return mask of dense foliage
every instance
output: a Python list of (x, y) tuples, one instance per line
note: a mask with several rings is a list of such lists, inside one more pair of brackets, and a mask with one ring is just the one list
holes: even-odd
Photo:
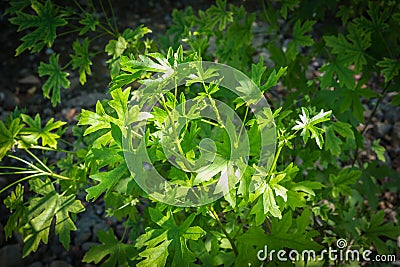
[[(165, 35), (155, 40), (143, 38), (152, 31), (144, 26), (120, 31), (113, 17), (108, 17), (103, 6), (100, 12), (90, 0), (83, 6), (76, 1), (70, 6), (61, 6), (50, 1), (10, 1), (6, 14), (21, 33), (21, 43), (16, 50), (16, 56), (25, 52), (38, 53), (53, 45), (55, 39), (67, 34), (75, 38), (70, 56), (58, 51), (48, 56), (48, 61), (39, 63), (38, 74), (47, 80), (42, 87), (43, 96), (50, 99), (54, 106), (62, 103), (60, 92), (70, 86), (68, 71), (77, 70), (82, 84), (86, 83), (93, 67), (92, 60), (95, 53), (107, 53), (111, 80), (109, 87), (110, 99), (99, 99), (94, 110), (81, 110), (78, 125), (72, 126), (75, 139), (67, 151), (57, 148), (66, 128), (65, 122), (52, 120), (43, 123), (40, 114), (32, 117), (16, 109), (6, 121), (0, 121), (0, 159), (10, 158), (24, 165), (2, 166), (4, 173), (18, 175), (20, 179), (0, 191), (11, 214), (5, 227), (6, 236), (10, 238), (13, 232), (18, 233), (25, 243), (23, 256), (34, 253), (42, 243), (47, 244), (50, 231), (55, 231), (64, 247), (68, 249), (77, 214), (84, 212), (83, 200), (78, 197), (84, 192), (88, 202), (104, 198), (108, 215), (123, 221), (127, 236), (119, 240), (111, 230), (98, 232), (99, 245), (93, 246), (82, 260), (102, 265), (173, 266), (261, 266), (256, 252), (268, 245), (269, 250), (321, 250), (335, 246), (337, 239), (345, 239), (351, 247), (362, 251), (371, 247), (377, 254), (394, 254), (397, 248), (396, 240), (400, 233), (399, 226), (387, 220), (383, 210), (378, 210), (378, 197), (387, 191), (399, 194), (399, 174), (385, 164), (385, 150), (377, 140), (368, 140), (364, 135), (381, 100), (392, 92), (391, 105), (400, 105), (399, 77), (400, 63), (400, 4), (395, 1), (298, 1), (260, 1), (258, 12), (249, 12), (243, 7), (219, 1), (203, 12), (190, 9), (173, 11), (173, 23)], [(226, 168), (231, 148), (230, 137), (218, 121), (211, 122), (203, 120), (193, 113), (182, 131), (173, 131), (183, 156), (190, 162), (200, 158), (199, 141), (206, 137), (215, 141), (218, 156), (210, 166), (197, 173), (187, 172), (170, 163), (164, 152), (163, 140), (159, 137), (174, 109), (188, 99), (218, 99), (233, 109), (245, 124), (244, 129), (250, 136), (250, 159), (243, 177), (227, 195), (211, 204), (198, 207), (174, 207), (156, 201), (139, 187), (128, 168), (124, 156), (123, 138), (126, 134), (125, 113), (139, 111), (128, 105), (140, 84), (149, 84), (153, 73), (167, 73), (181, 63), (201, 60), (223, 63), (236, 68), (248, 75), (270, 102), (275, 123), (277, 144), (275, 156), (268, 169), (257, 167), (257, 154), (260, 148), (260, 127), (245, 102), (239, 97), (215, 84), (202, 84), (201, 74), (170, 92), (156, 96), (161, 104), (145, 115), (147, 130), (142, 136), (153, 164), (162, 175), (177, 184), (207, 183), (210, 177), (220, 177)], [(103, 51), (92, 51), (91, 43), (100, 35), (109, 36), (110, 40)], [(265, 24), (263, 41), (254, 47), (254, 26), (257, 22)], [(376, 108), (365, 120), (363, 102), (376, 98)], [(47, 158), (49, 150), (65, 153), (65, 157), (55, 162)], [(264, 183), (254, 191), (249, 189), (249, 180), (258, 176)], [(369, 150), (376, 155), (374, 161), (360, 158), (360, 151)], [(309, 75), (309, 64), (317, 58), (321, 63), (313, 74)], [(312, 264), (319, 266), (339, 263), (325, 259)], [(282, 92), (277, 97), (277, 83)], [(264, 57), (255, 52), (264, 51)]]

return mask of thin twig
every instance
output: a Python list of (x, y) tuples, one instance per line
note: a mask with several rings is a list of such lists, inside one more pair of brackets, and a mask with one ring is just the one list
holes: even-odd
[(227, 232), (225, 228), (221, 222), (218, 215), (215, 211), (213, 207), (214, 206), (210, 206), (210, 210), (213, 215), (213, 216), (217, 222), (219, 226), (230, 243), (233, 251), (236, 257), (237, 255), (238, 257), (238, 250), (234, 242), (234, 239), (231, 238)]
[[(374, 107), (374, 108), (367, 120), (360, 134), (361, 134), (362, 137), (366, 132), (370, 123), (375, 115), (377, 111), (378, 107), (383, 99), (387, 90), (389, 87), (391, 83), (391, 81), (389, 81), (386, 85), (379, 97), (375, 106)], [(360, 148), (357, 142), (356, 143), (356, 148), (354, 156), (352, 163), (352, 167), (354, 167), (358, 157), (359, 148)]]

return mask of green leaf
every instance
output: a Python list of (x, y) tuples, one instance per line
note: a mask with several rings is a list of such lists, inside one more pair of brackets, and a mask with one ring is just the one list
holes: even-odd
[(296, 125), (291, 130), (302, 130), (301, 135), (305, 144), (306, 144), (311, 132), (311, 138), (316, 140), (316, 143), (321, 150), (324, 142), (322, 135), (324, 131), (323, 129), (315, 126), (317, 124), (329, 120), (329, 116), (331, 115), (332, 111), (325, 112), (322, 110), (316, 115), (310, 119), (309, 116), (309, 112), (306, 108), (302, 107), (302, 114), (300, 114), (300, 120), (296, 120)]
[(11, 214), (7, 221), (7, 223), (4, 227), (5, 236), (7, 240), (12, 237), (13, 231), (16, 232), (27, 222), (25, 221), (27, 208), (25, 207), (23, 197), (24, 199), (24, 187), (19, 183), (16, 187), (4, 201), (4, 205), (10, 210)]
[(251, 78), (254, 83), (259, 87), (261, 86), (261, 79), (266, 69), (266, 68), (264, 65), (264, 60), (263, 56), (261, 56), (257, 64), (252, 64), (251, 67)]
[(400, 226), (394, 226), (392, 222), (384, 223), (384, 216), (385, 214), (383, 210), (380, 211), (373, 215), (372, 216), (369, 224), (367, 228), (365, 229), (364, 236), (367, 237), (368, 241), (372, 242), (377, 250), (378, 254), (383, 255), (389, 254), (389, 250), (387, 244), (380, 237), (387, 237), (395, 240), (400, 234)]
[(275, 69), (274, 69), (269, 76), (267, 82), (259, 88), (263, 91), (263, 92), (267, 90), (273, 86), (275, 86), (280, 78), (281, 77), (286, 73), (287, 67), (280, 67), (278, 71), (278, 73), (277, 74)]
[(22, 135), (28, 135), (30, 139), (33, 139), (36, 143), (40, 138), (42, 142), (42, 146), (48, 146), (52, 148), (57, 148), (57, 141), (60, 137), (59, 135), (51, 132), (52, 131), (58, 129), (67, 123), (59, 121), (54, 122), (54, 118), (51, 118), (46, 124), (42, 130), (41, 123), (41, 119), (38, 113), (34, 120), (29, 116), (25, 114), (21, 114), (22, 119), (30, 128), (23, 129), (21, 132)]
[(90, 59), (90, 55), (88, 51), (89, 42), (88, 38), (84, 38), (82, 46), (78, 40), (76, 40), (73, 44), (73, 49), (75, 53), (70, 55), (72, 60), (72, 68), (74, 69), (79, 68), (80, 83), (83, 85), (86, 81), (86, 74), (91, 76), (91, 70), (90, 65), (91, 67), (92, 63)]
[(312, 31), (312, 28), (316, 21), (312, 21), (306, 20), (302, 25), (300, 20), (297, 20), (294, 26), (293, 31), (293, 40), (291, 40), (287, 46), (287, 49), (286, 54), (289, 61), (295, 59), (299, 52), (299, 46), (305, 47), (310, 46), (314, 43), (314, 42), (311, 36), (305, 34)]
[(285, 20), (287, 19), (288, 8), (291, 11), (293, 11), (295, 7), (299, 4), (300, 1), (298, 0), (282, 0), (279, 2), (282, 2), (282, 6), (280, 10), (280, 12)]
[(75, 195), (70, 195), (58, 194), (51, 182), (49, 178), (44, 181), (39, 179), (35, 179), (29, 181), (32, 190), (41, 196), (29, 199), (29, 203), (26, 223), (24, 227), (24, 241), (25, 245), (23, 249), (23, 257), (26, 257), (30, 253), (36, 251), (41, 241), (43, 241), (47, 245), (49, 233), (54, 216), (55, 218), (55, 231), (59, 236), (61, 242), (66, 249), (68, 249), (70, 241), (70, 231), (76, 230), (75, 224), (70, 217), (69, 213), (77, 214), (85, 210), (80, 201), (75, 199)]
[(92, 199), (92, 201), (95, 201), (105, 190), (107, 195), (123, 176), (127, 171), (127, 167), (125, 163), (122, 163), (117, 167), (107, 172), (102, 172), (91, 175), (90, 178), (94, 180), (99, 181), (100, 183), (87, 189), (86, 190), (88, 194), (87, 193), (86, 200), (88, 201)]
[(364, 119), (364, 114), (363, 116), (364, 108), (361, 99), (362, 93), (358, 90), (353, 91), (351, 90), (341, 90), (340, 95), (342, 100), (339, 107), (339, 110), (343, 112), (350, 110), (352, 111), (352, 115), (359, 121), (363, 121)]
[(128, 42), (135, 42), (139, 40), (139, 39), (143, 37), (147, 34), (152, 32), (152, 30), (147, 27), (146, 27), (143, 25), (139, 25), (139, 26), (134, 29), (136, 30), (133, 30), (129, 28), (125, 29), (122, 35)]
[(193, 227), (189, 227), (182, 235), (185, 239), (196, 240), (197, 240), (204, 236), (206, 233), (201, 227), (197, 226), (191, 226)]
[(123, 36), (119, 36), (117, 40), (110, 40), (108, 44), (107, 44), (105, 48), (105, 52), (112, 57), (111, 59), (106, 62), (110, 64), (110, 73), (111, 77), (115, 77), (119, 72), (120, 68), (119, 59), (120, 57), (127, 48), (128, 47), (128, 43)]
[(384, 155), (385, 151), (385, 148), (379, 144), (380, 140), (381, 139), (376, 139), (378, 140), (374, 140), (371, 148), (376, 154), (378, 159), (383, 162), (386, 162), (386, 159)]
[(96, 29), (96, 25), (97, 27), (100, 23), (97, 17), (90, 13), (85, 13), (85, 18), (79, 21), (80, 24), (84, 25), (84, 26), (79, 33), (79, 35), (82, 35), (89, 31), (95, 31)]
[(261, 263), (257, 258), (257, 253), (260, 249), (264, 249), (268, 236), (262, 228), (261, 226), (252, 226), (247, 231), (237, 237), (237, 241), (236, 243), (238, 248), (239, 254), (236, 260), (237, 266), (247, 266), (245, 265), (253, 266), (257, 266)]
[(382, 69), (382, 73), (385, 79), (386, 84), (388, 82), (398, 75), (400, 68), (400, 60), (391, 59), (386, 57), (384, 57), (382, 61), (377, 62), (377, 66), (381, 67)]
[(387, 29), (389, 25), (384, 21), (386, 21), (391, 17), (390, 12), (391, 12), (389, 7), (385, 7), (385, 8), (381, 13), (380, 11), (382, 7), (373, 2), (369, 2), (368, 4), (368, 8), (367, 13), (369, 15), (370, 19), (367, 18), (367, 16), (362, 16), (358, 18), (355, 18), (354, 21), (358, 28), (360, 28), (364, 29), (368, 32), (372, 32), (370, 33), (381, 31), (383, 32)]
[(349, 8), (347, 5), (341, 5), (339, 6), (339, 10), (336, 14), (337, 19), (338, 18), (341, 18), (342, 24), (343, 25), (345, 25), (349, 19), (350, 17), (354, 16), (354, 10)]
[(31, 6), (37, 15), (37, 16), (19, 11), (16, 12), (17, 16), (10, 19), (11, 23), (18, 25), (18, 31), (21, 31), (30, 28), (36, 27), (37, 28), (20, 39), (24, 42), (16, 49), (16, 54), (17, 56), (27, 49), (31, 50), (32, 54), (38, 52), (46, 46), (51, 47), (57, 35), (56, 31), (57, 27), (63, 26), (67, 24), (67, 21), (57, 14), (57, 10), (50, 0), (47, 0), (44, 5), (43, 5), (37, 1), (33, 1)]
[(139, 55), (139, 60), (129, 60), (125, 57), (122, 57), (123, 63), (120, 64), (123, 65), (124, 69), (128, 69), (130, 70), (134, 69), (139, 70), (144, 70), (150, 72), (170, 72), (172, 71), (172, 67), (170, 66), (168, 61), (163, 57), (156, 57), (155, 56), (156, 60), (151, 59), (153, 58), (155, 54), (149, 54), (149, 56)]
[(338, 156), (342, 150), (341, 146), (343, 142), (341, 140), (339, 137), (337, 137), (333, 129), (332, 128), (334, 127), (329, 127), (329, 126), (324, 129), (325, 131), (325, 150), (330, 151), (334, 156)]
[(51, 93), (51, 101), (53, 106), (60, 102), (60, 89), (63, 88), (67, 89), (70, 85), (70, 81), (67, 79), (68, 73), (63, 71), (59, 66), (59, 54), (52, 54), (49, 60), (49, 64), (41, 62), (40, 63), (38, 70), (40, 77), (45, 76), (49, 76), (48, 80), (45, 83), (42, 88), (44, 97), (50, 98), (50, 91)]
[(154, 247), (148, 248), (138, 255), (146, 259), (144, 259), (136, 265), (139, 267), (145, 267), (149, 266), (160, 267), (166, 266), (166, 261), (169, 254), (168, 252), (168, 248), (172, 240), (164, 240), (163, 242), (158, 245)]
[(5, 10), (4, 15), (4, 16), (10, 14), (14, 15), (17, 11), (21, 11), (23, 10), (29, 6), (31, 5), (31, 0), (15, 0), (13, 1), (9, 1), (8, 3), (10, 6)]
[(15, 142), (14, 138), (15, 139), (23, 127), (23, 124), (21, 124), (21, 120), (19, 118), (15, 118), (10, 124), (7, 130), (6, 126), (2, 123), (4, 122), (0, 121), (0, 161), (13, 146)]
[(227, 160), (221, 157), (217, 156), (211, 164), (203, 167), (197, 170), (197, 174), (195, 180), (194, 179), (194, 184), (199, 184), (203, 182), (208, 181), (218, 174), (222, 172), (223, 170), (227, 168), (228, 162)]
[(355, 84), (354, 76), (354, 72), (346, 65), (345, 61), (337, 59), (323, 65), (320, 69), (321, 72), (324, 73), (320, 78), (321, 83), (320, 85), (322, 89), (324, 89), (335, 86), (338, 79), (339, 84), (349, 89), (353, 88)]
[(278, 206), (276, 203), (274, 195), (272, 189), (269, 185), (266, 185), (266, 188), (264, 192), (262, 197), (263, 201), (264, 214), (268, 214), (268, 211), (272, 216), (276, 217), (281, 218), (281, 211), (280, 211)]
[[(152, 31), (148, 28), (140, 25), (135, 30), (127, 29), (119, 36), (117, 40), (110, 40), (105, 49), (108, 55), (113, 57), (106, 62), (110, 64), (110, 74), (113, 79), (120, 73), (120, 66), (124, 66), (125, 63), (122, 61), (124, 52), (128, 52), (131, 54), (139, 54), (139, 58), (141, 56), (139, 52), (140, 52), (139, 47), (145, 47), (147, 52), (147, 48), (151, 43), (147, 40), (142, 43), (138, 42), (144, 35)], [(133, 73), (137, 72), (137, 70), (131, 72)]]
[(391, 104), (394, 106), (400, 106), (400, 94), (396, 94), (398, 95), (393, 96)]
[(341, 146), (344, 142), (336, 135), (338, 134), (345, 138), (354, 139), (354, 134), (351, 128), (350, 124), (338, 121), (336, 122), (331, 124), (326, 127), (324, 127), (325, 133), (325, 150), (327, 151), (329, 150), (332, 154), (333, 155), (338, 156), (342, 150)]
[[(269, 250), (273, 249), (278, 250), (286, 248), (294, 249), (298, 251), (313, 249), (317, 251), (323, 247), (311, 239), (305, 228), (305, 226), (309, 225), (311, 221), (310, 214), (306, 213), (307, 216), (301, 216), (296, 219), (296, 224), (293, 225), (292, 212), (287, 212), (279, 221), (276, 217), (271, 219), (272, 224), (271, 231), (268, 235), (266, 239), (266, 243)], [(295, 232), (292, 228), (297, 225)]]
[(323, 36), (327, 46), (332, 48), (332, 53), (337, 54), (338, 56), (338, 61), (342, 62), (344, 65), (348, 66), (354, 62), (354, 68), (357, 73), (361, 71), (363, 66), (368, 62), (365, 57), (366, 53), (365, 51), (371, 46), (371, 35), (358, 28), (354, 23), (350, 23), (348, 27), (349, 34), (345, 37), (339, 33), (338, 37), (332, 36)]
[[(300, 191), (304, 192), (311, 196), (315, 196), (316, 195), (314, 191), (316, 189), (320, 189), (324, 187), (320, 182), (312, 181), (302, 181), (295, 183), (291, 184), (288, 188), (291, 190)], [(288, 195), (289, 193), (291, 191), (288, 191)]]
[(88, 252), (84, 255), (83, 262), (89, 263), (93, 261), (96, 265), (106, 257), (106, 259), (100, 266), (104, 267), (121, 266), (132, 266), (132, 262), (136, 254), (136, 250), (133, 244), (126, 244), (122, 243), (116, 238), (112, 229), (108, 231), (101, 230), (97, 233), (99, 241), (103, 244), (99, 245), (95, 245), (90, 248)]
[(100, 101), (97, 102), (96, 107), (96, 112), (89, 111), (83, 109), (81, 114), (79, 116), (79, 120), (78, 125), (89, 125), (89, 127), (85, 130), (84, 135), (90, 134), (102, 129), (107, 129), (111, 130), (111, 123), (115, 124), (121, 128), (124, 124), (125, 113), (127, 110), (127, 105), (130, 92), (130, 88), (125, 89), (123, 92), (121, 88), (118, 88), (111, 92), (112, 100), (108, 100), (108, 105), (112, 108), (114, 115), (111, 111), (106, 112), (105, 109)]
[(123, 36), (119, 36), (117, 40), (110, 40), (108, 44), (106, 45), (105, 50), (109, 56), (112, 56), (113, 58), (117, 58), (121, 56), (127, 47), (128, 43), (127, 42)]
[(346, 168), (339, 171), (340, 172), (336, 175), (332, 174), (329, 175), (329, 180), (332, 184), (333, 186), (332, 191), (332, 195), (335, 199), (336, 198), (340, 195), (338, 194), (347, 195), (351, 195), (351, 186), (355, 184), (358, 180), (361, 175), (361, 171), (357, 169), (350, 168)]
[(108, 129), (112, 128), (110, 122), (114, 119), (106, 113), (103, 106), (99, 100), (96, 104), (96, 112), (89, 111), (83, 109), (80, 115), (79, 116), (79, 120), (78, 125), (89, 125), (89, 127), (85, 130), (84, 135), (87, 135), (97, 131), (101, 129)]
[[(187, 266), (195, 260), (194, 256), (187, 246), (187, 239), (193, 240), (197, 240), (203, 236), (205, 232), (201, 227), (197, 226), (190, 227), (196, 215), (193, 213), (187, 217), (185, 221), (179, 226), (175, 222), (173, 215), (169, 210), (166, 215), (165, 215), (155, 208), (149, 208), (149, 212), (152, 220), (162, 228), (154, 229), (146, 228), (146, 233), (140, 236), (137, 240), (136, 246), (139, 248), (146, 247), (144, 251), (139, 254), (140, 256), (145, 257), (137, 266), (164, 266), (168, 255), (173, 255), (172, 266)], [(150, 256), (155, 253), (160, 256), (157, 258)]]
[(213, 27), (218, 24), (218, 29), (219, 31), (223, 31), (228, 23), (233, 21), (233, 14), (231, 11), (227, 11), (226, 8), (227, 1), (220, 0), (216, 0), (216, 5), (213, 5), (209, 8), (208, 8), (206, 12), (209, 17), (209, 22), (212, 28)]

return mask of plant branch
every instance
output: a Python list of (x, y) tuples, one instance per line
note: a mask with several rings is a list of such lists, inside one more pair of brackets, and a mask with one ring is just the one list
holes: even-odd
[[(379, 106), (385, 95), (385, 94), (391, 83), (391, 81), (389, 81), (386, 85), (379, 97), (375, 106), (367, 120), (360, 134), (361, 134), (362, 137), (366, 132), (370, 123), (371, 123), (372, 119), (375, 115)], [(358, 143), (356, 143), (356, 149), (354, 155), (354, 157), (352, 163), (352, 167), (354, 167), (358, 157), (359, 147)]]
[(237, 255), (238, 257), (238, 250), (234, 242), (234, 239), (231, 238), (227, 232), (225, 228), (220, 220), (218, 215), (214, 209), (213, 206), (209, 206), (211, 207), (209, 208), (213, 216), (217, 222), (222, 231), (230, 243), (233, 251), (236, 257)]

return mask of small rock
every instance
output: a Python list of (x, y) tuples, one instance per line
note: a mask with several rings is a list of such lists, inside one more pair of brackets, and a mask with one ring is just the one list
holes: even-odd
[(4, 109), (12, 109), (12, 111), (15, 107), (15, 106), (19, 105), (21, 101), (20, 100), (16, 95), (8, 90), (6, 90), (0, 89), (0, 95), (2, 99), (0, 104), (1, 104)]
[(40, 84), (40, 80), (35, 76), (31, 74), (28, 75), (23, 78), (19, 80), (18, 79), (18, 83), (25, 84)]
[(117, 237), (121, 238), (123, 237), (125, 232), (125, 228), (124, 225), (120, 224), (116, 225), (115, 233)]
[[(60, 246), (62, 245), (58, 243), (54, 240), (54, 245), (52, 245), (50, 246), (50, 250), (52, 254), (57, 256), (59, 257), (65, 250), (63, 246)], [(53, 238), (55, 239), (57, 238)]]
[(38, 262), (31, 263), (33, 264), (28, 265), (28, 267), (43, 267), (43, 264), (42, 263), (37, 261)]
[(46, 109), (42, 110), (42, 114), (50, 116), (54, 115), (54, 111), (53, 110), (49, 108), (44, 108)]
[(75, 89), (80, 87), (81, 85), (78, 77), (73, 77), (75, 78), (71, 78), (70, 81), (70, 90), (68, 90), (68, 92), (72, 92)]
[(85, 252), (89, 250), (93, 245), (99, 245), (98, 243), (94, 242), (85, 242), (87, 243), (83, 243), (81, 247), (84, 252), (85, 250)]
[(79, 228), (79, 225), (78, 228), (76, 232), (75, 233), (75, 244), (81, 244), (90, 239), (92, 234), (91, 233), (90, 228)]
[(104, 210), (104, 207), (100, 205), (96, 205), (95, 207), (95, 211), (97, 215), (99, 215), (103, 214)]
[(393, 139), (393, 143), (398, 144), (400, 143), (400, 122), (396, 122), (393, 126), (392, 137)]
[(76, 121), (76, 117), (78, 113), (76, 109), (74, 108), (63, 108), (61, 114), (62, 112), (62, 114), (69, 122)]
[(104, 221), (100, 221), (102, 222), (96, 223), (93, 227), (93, 234), (92, 241), (96, 241), (98, 240), (97, 237), (97, 233), (100, 231), (104, 230), (108, 230), (109, 228), (109, 227)]
[(84, 251), (77, 245), (73, 245), (72, 247), (71, 245), (68, 255), (69, 259), (71, 259), (73, 264), (76, 265), (76, 266), (81, 264), (81, 259), (82, 259), (84, 255)]
[(383, 137), (391, 130), (392, 126), (392, 125), (384, 123), (385, 122), (377, 122), (375, 125), (375, 129), (378, 134), (379, 137)]
[(56, 260), (57, 261), (53, 261), (50, 265), (50, 267), (71, 267), (73, 266), (68, 263), (64, 261)]
[(102, 99), (109, 98), (106, 94), (98, 93), (90, 93), (88, 94), (72, 98), (65, 103), (65, 106), (70, 107), (75, 107), (73, 108), (80, 107), (87, 108), (95, 106), (98, 100), (100, 100), (101, 102)]
[(400, 120), (400, 112), (395, 110), (390, 110), (392, 111), (389, 111), (385, 113), (385, 117), (390, 123), (394, 123)]
[(21, 266), (22, 264), (22, 255), (20, 246), (17, 244), (13, 244), (11, 245), (7, 245), (3, 247), (0, 251), (1, 266)]
[(47, 48), (45, 51), (46, 54), (49, 55), (53, 54), (54, 52), (55, 51), (50, 48)]

